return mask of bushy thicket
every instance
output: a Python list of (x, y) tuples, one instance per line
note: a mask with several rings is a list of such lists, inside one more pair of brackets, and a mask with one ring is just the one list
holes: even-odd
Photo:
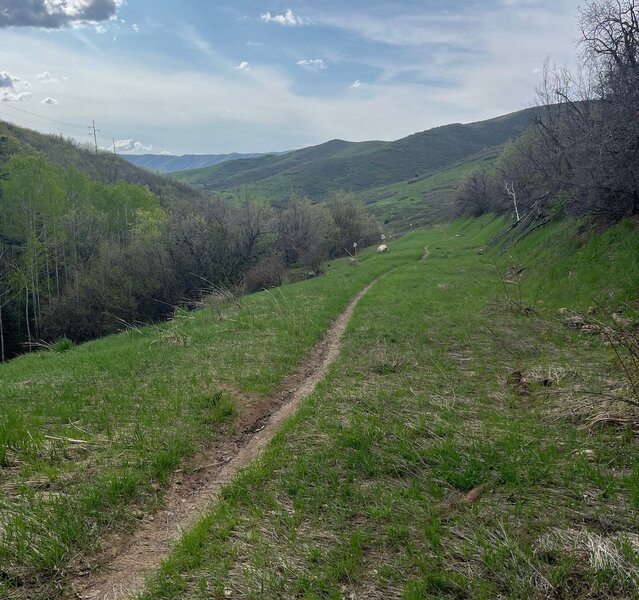
[(613, 221), (639, 213), (639, 9), (633, 0), (599, 0), (586, 2), (579, 14), (582, 71), (577, 74), (547, 66), (538, 93), (541, 107), (528, 133), (506, 149), (496, 165), (471, 173), (459, 188), (457, 200), (461, 212), (477, 215), (490, 211), (515, 213), (515, 202), (519, 218), (532, 214), (545, 215), (565, 211), (576, 216), (591, 215), (601, 220)]
[[(3, 360), (34, 344), (66, 337), (76, 342), (94, 338), (139, 322), (150, 322), (171, 315), (175, 307), (193, 302), (212, 289), (244, 283), (251, 292), (282, 282), (284, 265), (299, 263), (318, 271), (324, 259), (343, 253), (343, 244), (372, 242), (378, 231), (377, 223), (350, 197), (338, 194), (327, 206), (314, 206), (307, 199), (293, 198), (289, 207), (276, 214), (268, 205), (247, 199), (238, 207), (193, 192), (165, 205), (148, 187), (124, 182), (109, 184), (92, 180), (75, 167), (54, 167), (42, 154), (15, 154), (1, 158), (0, 207), (0, 356)], [(0, 138), (0, 151), (7, 150)]]

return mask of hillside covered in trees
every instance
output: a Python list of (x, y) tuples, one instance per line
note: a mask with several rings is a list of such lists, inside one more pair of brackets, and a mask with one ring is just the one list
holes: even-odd
[(494, 165), (472, 171), (460, 187), (457, 199), (460, 213), (475, 215), (491, 212), (513, 214), (517, 229), (541, 226), (553, 218), (565, 214), (578, 217), (589, 216), (600, 222), (608, 223), (639, 214), (639, 18), (634, 0), (606, 1), (587, 2), (580, 12), (580, 57), (583, 68), (578, 74), (546, 64), (543, 81), (538, 90), (539, 109), (531, 127), (523, 137), (508, 146)]
[(108, 153), (94, 154), (68, 141), (2, 124), (0, 143), (0, 203), (0, 354), (2, 361), (18, 353), (64, 338), (83, 342), (140, 322), (149, 322), (171, 316), (176, 307), (197, 301), (202, 295), (221, 286), (252, 290), (281, 283), (286, 266), (299, 265), (318, 271), (325, 259), (342, 253), (354, 243), (366, 244), (378, 238), (378, 225), (354, 199), (336, 194), (326, 206), (314, 206), (305, 198), (293, 198), (288, 207), (276, 213), (269, 207), (246, 198), (236, 207), (137, 168)]

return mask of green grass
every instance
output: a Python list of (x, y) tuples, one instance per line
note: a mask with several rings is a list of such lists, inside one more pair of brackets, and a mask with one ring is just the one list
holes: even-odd
[[(403, 232), (450, 221), (455, 212), (455, 198), (458, 186), (466, 175), (479, 167), (490, 165), (499, 154), (499, 147), (482, 153), (481, 158), (476, 158), (436, 171), (431, 174), (410, 180), (358, 191), (355, 195), (382, 224), (387, 231)], [(238, 205), (246, 196), (266, 201), (277, 206), (284, 206), (294, 188), (286, 177), (280, 176), (216, 193), (224, 201)]]
[(377, 256), (372, 249), (362, 252), (362, 263), (356, 270), (343, 260), (332, 263), (324, 277), (246, 297), (239, 309), (221, 305), (190, 313), (179, 311), (172, 322), (127, 332), (75, 347), (61, 339), (51, 351), (26, 355), (0, 367), (0, 395), (4, 404), (0, 420), (0, 530), (0, 596), (18, 596), (27, 588), (34, 596), (52, 598), (58, 593), (68, 562), (79, 553), (92, 552), (106, 532), (132, 529), (140, 517), (157, 505), (174, 470), (185, 463), (201, 445), (232, 430), (234, 414), (256, 395), (268, 395), (320, 337), (357, 291), (380, 274), (421, 255), (422, 242), (416, 236), (397, 244), (396, 251), (386, 256)]
[(587, 223), (575, 223), (567, 226), (564, 222), (555, 223), (526, 238), (504, 256), (504, 261), (514, 265), (520, 264), (528, 270), (521, 282), (521, 292), (529, 302), (555, 309), (564, 306), (584, 312), (591, 306), (601, 304), (618, 308), (624, 304), (636, 302), (639, 277), (639, 229), (634, 221), (627, 220), (594, 236)]
[[(96, 548), (112, 531), (124, 534), (158, 504), (175, 468), (187, 464), (197, 448), (232, 431), (234, 415), (256, 396), (269, 394), (319, 338), (356, 292), (386, 272), (357, 306), (339, 358), (320, 385), (270, 443), (262, 457), (224, 489), (221, 501), (185, 536), (160, 571), (151, 578), (145, 599), (264, 598), (589, 598), (638, 597), (639, 563), (635, 521), (639, 503), (639, 468), (636, 414), (622, 405), (608, 403), (590, 393), (624, 394), (624, 380), (604, 339), (563, 327), (557, 308), (582, 311), (603, 294), (611, 307), (639, 298), (638, 229), (629, 221), (596, 236), (579, 225), (557, 223), (533, 233), (504, 255), (486, 245), (505, 224), (488, 218), (415, 232), (393, 243), (388, 256), (365, 250), (359, 267), (335, 260), (325, 276), (245, 298), (239, 309), (216, 305), (193, 313), (179, 312), (171, 323), (135, 330), (73, 348), (61, 340), (53, 351), (26, 356), (0, 367), (0, 440), (1, 482), (0, 597), (54, 598), (64, 592), (69, 561)], [(466, 506), (464, 495), (485, 485), (483, 496)], [(516, 283), (503, 283), (512, 267), (523, 270)], [(595, 564), (591, 549), (597, 547), (606, 560)], [(419, 260), (427, 244), (430, 255)]]
[(360, 192), (355, 194), (383, 224), (399, 231), (428, 226), (449, 221), (455, 212), (455, 197), (458, 186), (466, 175), (479, 167), (488, 165), (497, 157), (498, 151), (486, 153), (484, 157), (440, 170), (431, 175), (411, 181), (405, 181), (394, 184)]
[[(635, 414), (580, 392), (620, 390), (624, 381), (601, 339), (568, 330), (554, 320), (555, 307), (575, 301), (574, 309), (586, 304), (587, 292), (573, 296), (572, 281), (586, 281), (597, 272), (590, 295), (611, 284), (637, 298), (639, 279), (616, 281), (623, 269), (601, 269), (588, 252), (627, 264), (635, 259), (637, 228), (626, 223), (582, 244), (570, 236), (575, 232), (566, 223), (532, 235), (516, 252), (519, 263), (528, 267), (521, 284), (540, 285), (549, 272), (569, 264), (572, 275), (545, 283), (553, 305), (525, 312), (505, 295), (502, 274), (512, 259), (482, 250), (502, 224), (483, 221), (430, 230), (421, 240), (429, 245), (431, 255), (422, 262), (409, 262), (378, 282), (362, 300), (349, 326), (340, 358), (297, 415), (286, 423), (261, 458), (225, 488), (222, 500), (184, 539), (152, 579), (143, 600), (225, 598), (491, 598), (639, 598), (639, 545), (636, 534), (636, 515), (639, 508), (639, 464)], [(483, 496), (468, 505), (465, 494), (485, 485)]]

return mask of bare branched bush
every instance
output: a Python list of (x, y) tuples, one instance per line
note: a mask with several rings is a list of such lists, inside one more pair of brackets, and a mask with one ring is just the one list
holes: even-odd
[(285, 275), (285, 266), (282, 257), (279, 255), (264, 257), (253, 267), (244, 274), (243, 281), (247, 292), (250, 293), (279, 286), (283, 283)]

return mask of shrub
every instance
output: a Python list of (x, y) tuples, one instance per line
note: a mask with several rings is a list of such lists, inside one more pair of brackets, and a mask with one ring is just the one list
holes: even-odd
[(75, 343), (67, 337), (62, 337), (52, 344), (51, 349), (52, 351), (60, 353), (66, 352), (75, 347)]
[(257, 264), (246, 272), (243, 277), (243, 281), (246, 288), (246, 291), (250, 293), (278, 286), (282, 284), (285, 273), (285, 268), (283, 260), (280, 255), (263, 257)]

